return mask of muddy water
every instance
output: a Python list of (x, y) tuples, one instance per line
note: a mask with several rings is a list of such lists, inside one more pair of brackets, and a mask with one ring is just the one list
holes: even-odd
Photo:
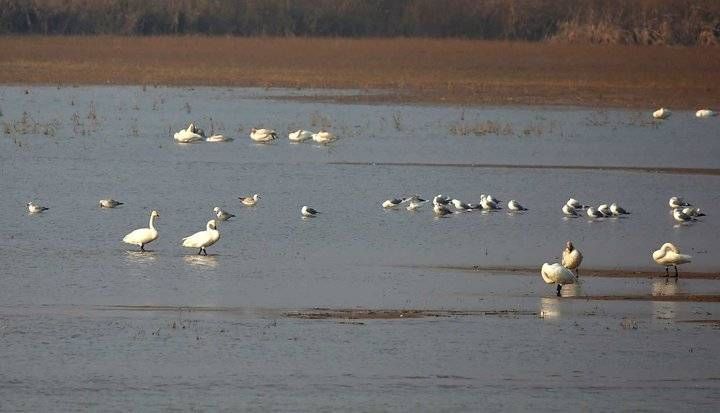
[[(673, 410), (680, 406), (711, 410), (720, 400), (719, 360), (714, 355), (720, 309), (716, 302), (686, 298), (719, 296), (718, 221), (712, 208), (720, 200), (720, 119), (696, 120), (691, 112), (677, 112), (666, 122), (649, 121), (647, 113), (576, 108), (457, 108), (457, 107), (358, 105), (289, 99), (290, 95), (323, 94), (318, 91), (195, 88), (0, 88), (0, 406), (3, 410), (184, 409), (214, 410), (609, 410), (621, 405), (629, 409)], [(475, 203), (482, 192), (505, 200), (516, 199), (531, 209), (522, 215), (466, 213), (436, 219), (427, 209), (414, 212), (381, 210), (381, 200), (415, 192), (429, 197), (440, 192)], [(581, 284), (564, 288), (565, 295), (584, 299), (557, 299), (534, 270), (504, 271), (503, 268), (536, 268), (557, 258), (569, 238), (586, 254), (583, 266), (616, 276), (583, 276)], [(313, 319), (286, 316), (313, 308), (465, 310), (411, 319)], [(214, 205), (225, 207), (238, 216), (220, 225), (221, 241), (209, 249), (210, 257), (180, 247), (180, 238), (203, 229)], [(563, 219), (559, 208), (570, 195), (590, 204), (618, 201), (633, 214), (623, 219)], [(681, 279), (668, 281), (647, 275), (660, 272), (649, 254), (666, 240), (693, 255), (693, 262), (681, 268)], [(142, 255), (119, 241), (129, 231), (146, 225), (150, 209), (160, 210), (160, 238)], [(677, 227), (668, 211), (667, 198), (678, 193), (709, 212), (700, 222)], [(206, 130), (236, 138), (228, 143), (174, 144), (171, 133), (193, 120)], [(341, 136), (336, 144), (290, 144), (285, 138), (289, 130), (326, 128)], [(251, 126), (275, 127), (283, 139), (261, 146), (246, 138)], [(259, 192), (263, 197), (256, 208), (242, 208), (236, 196)], [(97, 209), (97, 200), (110, 196), (127, 203), (114, 211)], [(51, 209), (40, 215), (29, 216), (23, 205), (33, 199)], [(309, 205), (323, 212), (317, 219), (300, 219), (298, 207)], [(682, 270), (711, 276), (683, 280)]]

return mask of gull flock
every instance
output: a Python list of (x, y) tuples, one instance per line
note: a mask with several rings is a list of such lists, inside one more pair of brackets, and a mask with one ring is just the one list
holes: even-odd
[[(424, 199), (419, 195), (386, 199), (381, 204), (382, 208), (387, 210), (403, 208), (414, 213), (430, 202), (433, 214), (437, 217), (445, 217), (450, 215), (478, 211), (487, 213), (501, 210), (502, 201), (488, 194), (481, 194), (477, 203), (469, 203), (439, 193), (430, 200)], [(568, 240), (562, 254), (562, 261), (558, 263), (543, 263), (540, 271), (543, 281), (548, 284), (556, 284), (556, 294), (560, 298), (562, 285), (573, 284), (579, 277), (579, 269), (584, 255)], [(181, 243), (182, 247), (198, 249), (198, 254), (208, 255), (206, 249), (220, 241), (219, 222), (231, 220), (236, 215), (215, 206), (212, 211), (215, 218), (208, 221), (204, 230), (182, 238)], [(584, 214), (591, 220), (598, 220), (620, 218), (631, 214), (616, 202), (600, 204), (596, 206), (584, 204), (571, 197), (560, 209), (565, 218), (577, 218)], [(670, 277), (670, 268), (674, 268), (674, 276), (678, 278), (678, 265), (690, 263), (692, 256), (680, 253), (679, 249), (671, 243), (665, 243), (651, 254), (654, 261), (665, 268), (665, 276)], [(148, 227), (133, 230), (121, 239), (125, 243), (138, 246), (141, 251), (145, 251), (144, 247), (158, 238), (159, 234), (154, 222), (161, 216), (157, 210), (151, 210)], [(673, 219), (680, 224), (687, 224), (695, 222), (705, 215), (701, 210), (677, 196), (672, 196), (668, 202)], [(202, 129), (192, 123), (172, 136), (177, 143), (211, 142), (228, 142), (234, 140), (218, 134), (207, 137)], [(317, 132), (301, 129), (288, 133), (288, 139), (295, 144), (312, 140), (323, 145), (336, 141), (337, 137), (329, 131), (321, 130)], [(278, 135), (275, 130), (264, 128), (252, 128), (249, 136), (252, 141), (260, 143), (268, 143), (277, 139)], [(508, 214), (524, 214), (529, 210), (515, 199), (507, 201)], [(240, 204), (246, 207), (255, 207), (262, 197), (257, 193), (250, 196), (239, 196)], [(320, 212), (308, 205), (300, 207), (300, 215), (303, 219), (317, 217)], [(40, 214), (50, 209), (33, 202), (29, 202), (25, 205), (30, 215)], [(125, 203), (109, 198), (99, 200), (99, 207), (113, 209)], [(668, 119), (672, 113), (668, 108), (660, 108), (652, 113), (653, 118), (661, 120)], [(706, 118), (716, 116), (718, 112), (708, 109), (701, 109), (696, 112), (696, 118)]]

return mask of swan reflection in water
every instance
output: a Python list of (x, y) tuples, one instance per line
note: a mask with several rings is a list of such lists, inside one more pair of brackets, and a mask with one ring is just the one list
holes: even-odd
[(217, 267), (218, 263), (217, 256), (213, 255), (209, 255), (205, 256), (201, 255), (183, 255), (183, 261), (187, 264), (196, 267), (200, 269), (212, 269)]
[(126, 251), (126, 261), (130, 263), (139, 264), (149, 264), (155, 262), (157, 259), (155, 252), (146, 250), (147, 251), (138, 251), (135, 250), (131, 251)]
[[(541, 298), (540, 300), (539, 317), (546, 319), (558, 319), (561, 315), (561, 310), (563, 303), (563, 298), (551, 297), (553, 298)], [(562, 297), (576, 297), (582, 295), (582, 284), (579, 279), (573, 284), (567, 284), (562, 287)]]
[[(651, 295), (654, 297), (659, 297), (674, 296), (681, 292), (678, 285), (677, 280), (670, 280), (666, 278), (657, 278), (653, 280), (651, 288)], [(656, 319), (675, 319), (677, 312), (677, 302), (671, 301), (660, 301), (652, 300), (653, 314)]]

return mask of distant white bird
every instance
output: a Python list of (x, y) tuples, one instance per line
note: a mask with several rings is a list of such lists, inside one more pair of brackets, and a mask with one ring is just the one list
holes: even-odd
[(557, 284), (557, 296), (560, 298), (562, 286), (568, 284), (573, 284), (575, 281), (575, 277), (571, 271), (558, 263), (548, 264), (549, 263), (544, 263), (541, 269), (541, 275), (546, 284)]
[(575, 208), (567, 204), (564, 204), (562, 208), (562, 212), (567, 216), (577, 216), (579, 215)]
[(514, 211), (526, 211), (527, 209), (515, 200), (510, 200), (507, 205), (509, 210)]
[(631, 214), (621, 207), (616, 203), (612, 203), (610, 206), (610, 210), (613, 215), (615, 216), (626, 215)]
[(312, 138), (316, 143), (325, 144), (329, 143), (337, 139), (332, 133), (322, 130), (320, 130), (320, 131), (312, 135)]
[(452, 214), (452, 212), (447, 206), (440, 204), (435, 204), (433, 207), (433, 213), (438, 216), (443, 216), (448, 214)]
[(409, 211), (414, 211), (418, 209), (424, 204), (428, 202), (428, 200), (423, 199), (416, 195), (414, 195), (406, 199), (407, 203), (408, 201), (408, 206), (405, 208)]
[(123, 205), (124, 203), (117, 201), (113, 199), (101, 199), (99, 202), (99, 206), (102, 208), (114, 208), (120, 205)]
[(573, 198), (570, 198), (566, 203), (566, 205), (573, 207), (575, 209), (583, 209), (587, 206), (582, 205), (579, 201)]
[(206, 230), (198, 232), (182, 239), (182, 246), (190, 248), (199, 248), (198, 255), (203, 254), (207, 256), (206, 248), (216, 243), (220, 238), (220, 234), (217, 228), (218, 222), (215, 220), (209, 220), (206, 226)]
[(49, 209), (49, 208), (41, 206), (38, 205), (31, 201), (26, 204), (27, 207), (29, 212), (33, 214), (40, 213), (44, 211)]
[(705, 118), (712, 117), (717, 115), (717, 112), (714, 111), (709, 109), (701, 109), (696, 112), (696, 117), (701, 118)]
[(570, 270), (575, 270), (576, 277), (579, 277), (579, 267), (582, 262), (583, 256), (579, 250), (575, 248), (571, 241), (567, 241), (566, 247), (563, 251), (561, 265)]
[(189, 143), (203, 140), (203, 136), (194, 131), (197, 130), (191, 122), (187, 129), (183, 129), (179, 131), (174, 134), (174, 140), (180, 143)]
[(252, 128), (250, 135), (250, 137), (253, 141), (260, 142), (268, 142), (273, 140), (277, 138), (277, 134), (274, 130), (262, 128), (260, 129)]
[(612, 213), (609, 206), (607, 204), (603, 204), (599, 206), (598, 205), (597, 211), (601, 213), (604, 217), (608, 217), (612, 215)]
[(671, 116), (671, 111), (665, 108), (660, 108), (652, 113), (653, 118), (658, 119), (666, 119)]
[(307, 206), (303, 206), (301, 209), (301, 215), (304, 217), (315, 217), (318, 213), (319, 215), (319, 211)]
[(233, 138), (227, 138), (223, 135), (221, 134), (216, 134), (206, 138), (206, 142), (214, 143), (221, 142), (229, 142), (233, 140)]
[(683, 198), (681, 197), (674, 196), (669, 199), (668, 204), (671, 208), (680, 208), (682, 207), (693, 206), (689, 203), (685, 202)]
[(437, 194), (433, 199), (433, 205), (446, 205), (450, 203), (451, 199), (441, 194)]
[(472, 209), (468, 204), (461, 201), (453, 198), (451, 201), (453, 205), (457, 210), (462, 211), (466, 211)]
[(696, 217), (705, 216), (707, 215), (703, 213), (700, 208), (692, 207), (686, 207), (682, 209), (683, 213), (691, 217)]
[(603, 218), (605, 215), (601, 212), (597, 210), (593, 207), (589, 207), (586, 211), (586, 214), (591, 218)]
[(394, 208), (405, 202), (405, 199), (400, 199), (395, 198), (386, 200), (382, 203), (382, 207), (387, 209), (390, 208)]
[(492, 198), (491, 196), (487, 196), (481, 193), (481, 197), (480, 204), (483, 210), (496, 210), (500, 209), (496, 202)]
[(241, 197), (239, 197), (239, 199), (243, 205), (248, 206), (255, 206), (260, 198), (259, 194), (255, 194), (251, 196)]
[(679, 252), (678, 248), (671, 243), (665, 243), (657, 250), (652, 253), (652, 257), (655, 262), (666, 267), (666, 276), (669, 276), (669, 267), (672, 266), (675, 270), (675, 277), (678, 277), (678, 272), (677, 265), (688, 263), (690, 263), (692, 258), (690, 255), (682, 254)]
[(154, 226), (154, 220), (159, 217), (159, 213), (157, 211), (153, 210), (150, 215), (149, 228), (144, 228), (136, 229), (128, 234), (123, 238), (123, 242), (134, 245), (140, 246), (140, 250), (145, 251), (143, 246), (147, 244), (158, 238), (158, 232)]
[(219, 207), (215, 206), (217, 207), (214, 207), (213, 211), (216, 215), (218, 219), (218, 220), (223, 221), (229, 220), (230, 218), (235, 217), (235, 215), (223, 210)]
[(289, 133), (288, 137), (290, 141), (297, 142), (302, 142), (312, 138), (314, 134), (310, 131), (304, 130), (297, 130), (297, 131), (290, 133)]
[(685, 222), (696, 221), (696, 219), (686, 214), (679, 208), (675, 208), (673, 211), (673, 216), (676, 221), (683, 223)]

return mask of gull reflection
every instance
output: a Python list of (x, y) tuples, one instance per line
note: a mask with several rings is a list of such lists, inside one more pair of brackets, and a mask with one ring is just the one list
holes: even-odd
[(216, 255), (210, 255), (206, 256), (200, 255), (186, 255), (182, 257), (186, 264), (196, 267), (200, 269), (211, 269), (217, 267), (218, 263)]

